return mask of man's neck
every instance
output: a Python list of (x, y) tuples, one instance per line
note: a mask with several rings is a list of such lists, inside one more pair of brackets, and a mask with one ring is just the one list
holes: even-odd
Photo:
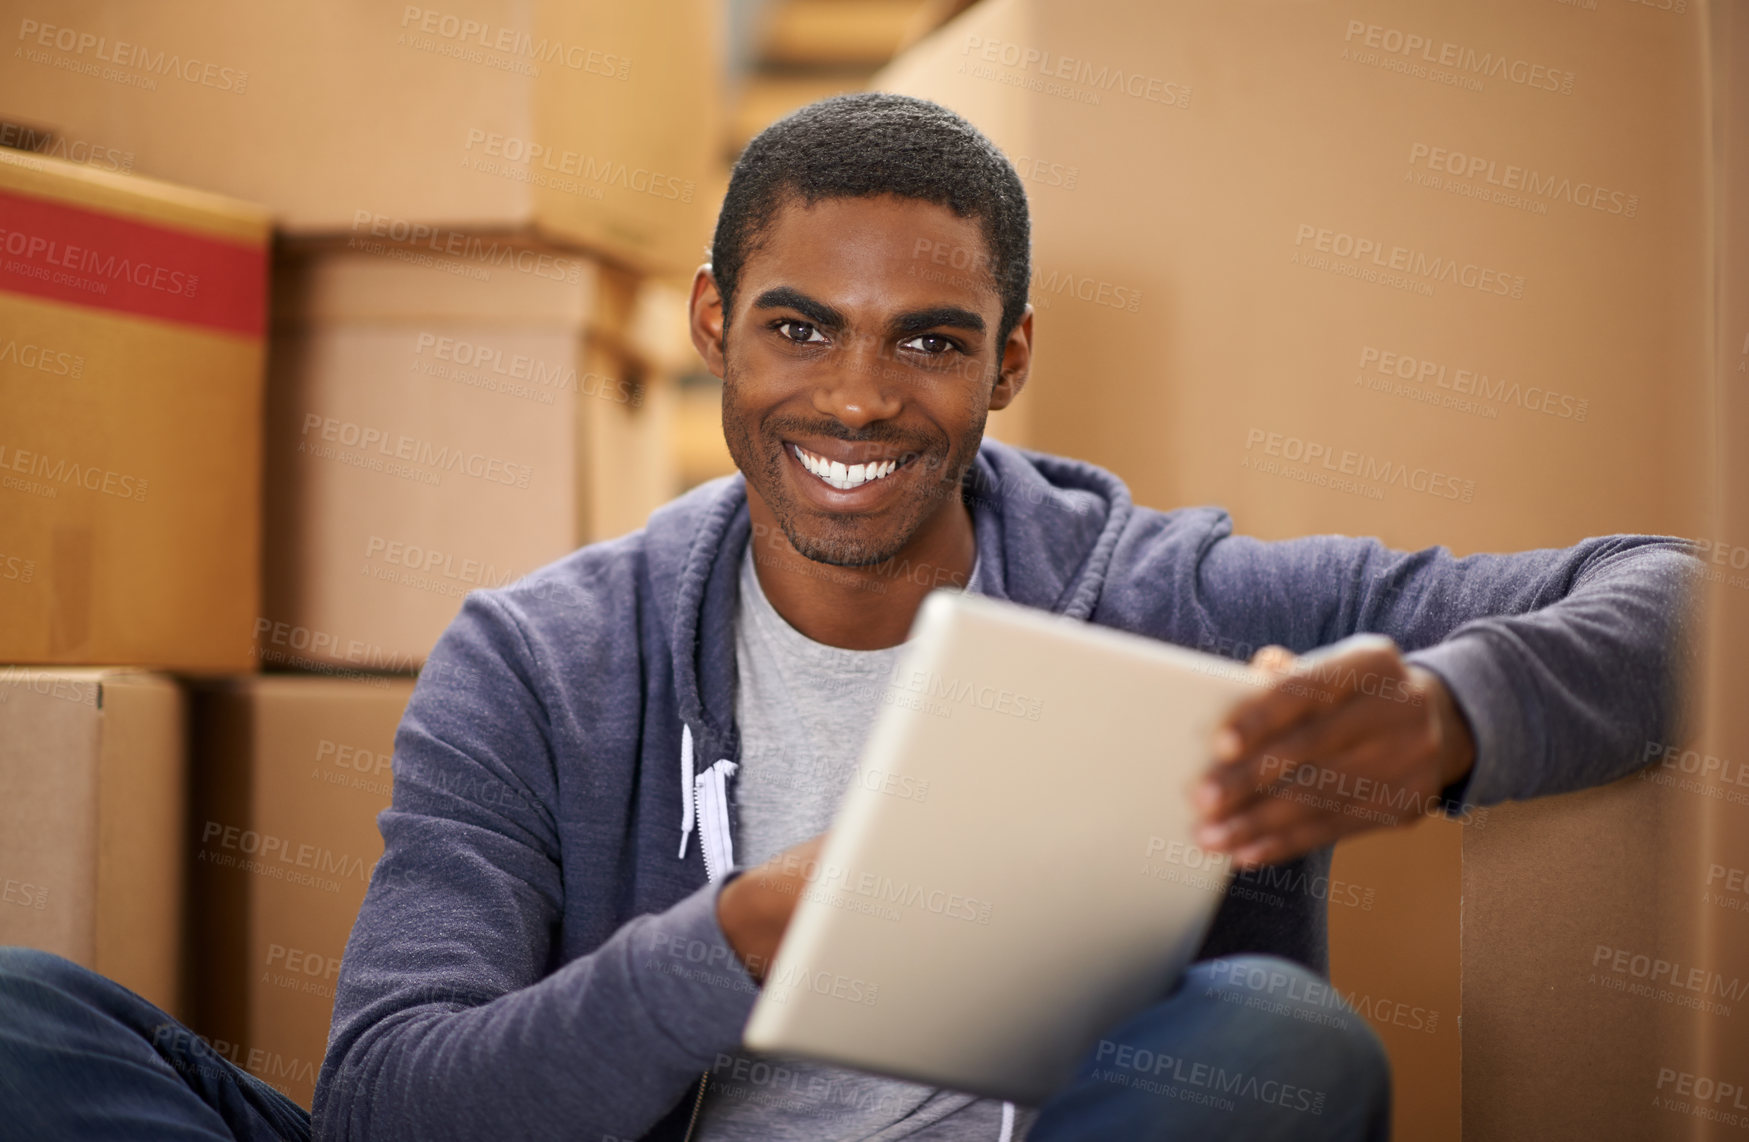
[(752, 547), (759, 583), (771, 605), (791, 626), (814, 641), (845, 649), (875, 650), (903, 643), (924, 597), (936, 587), (967, 587), (977, 554), (975, 533), (969, 509), (956, 498), (938, 519), (925, 526), (902, 551), (884, 563), (849, 568), (817, 562), (798, 553), (774, 522), (760, 520), (765, 513), (751, 506), (754, 517)]

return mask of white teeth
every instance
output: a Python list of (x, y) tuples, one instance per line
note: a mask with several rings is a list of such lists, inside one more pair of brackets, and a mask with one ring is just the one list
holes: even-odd
[(806, 451), (797, 446), (793, 446), (797, 457), (810, 472), (839, 490), (849, 490), (871, 481), (889, 476), (899, 466), (896, 460), (877, 461), (847, 466), (840, 462), (827, 460)]

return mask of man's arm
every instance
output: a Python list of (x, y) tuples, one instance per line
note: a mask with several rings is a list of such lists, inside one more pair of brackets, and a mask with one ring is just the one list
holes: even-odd
[(639, 1137), (669, 1109), (720, 1051), (736, 1046), (756, 990), (726, 942), (716, 917), (717, 885), (709, 885), (660, 914), (637, 917), (591, 952), (553, 970), (551, 962), (567, 894), (613, 894), (616, 885), (562, 883), (554, 808), (558, 801), (548, 725), (527, 644), (501, 602), (476, 593), (432, 654), (397, 733), (393, 806), (378, 818), (386, 845), (350, 938), (338, 983), (333, 1030), (315, 1096), (315, 1132), (318, 1139), (572, 1138)]
[[(1245, 652), (1273, 643), (1298, 653), (1361, 632), (1378, 632), (1409, 653), (1374, 645), (1281, 681), (1281, 691), (1249, 704), (1215, 784), (1228, 787), (1210, 816), (1241, 818), (1216, 847), (1243, 852), (1264, 825), (1300, 835), (1301, 843), (1273, 846), (1266, 859), (1283, 859), (1365, 826), (1367, 809), (1436, 801), (1439, 792), (1475, 805), (1563, 792), (1614, 780), (1644, 764), (1647, 745), (1677, 735), (1682, 686), (1693, 652), (1687, 634), (1696, 561), (1683, 541), (1628, 535), (1589, 540), (1569, 549), (1455, 558), (1442, 548), (1410, 553), (1391, 551), (1375, 541), (1332, 536), (1268, 543), (1219, 534), (1206, 545), (1196, 579), (1197, 607), (1211, 646)], [(1365, 795), (1331, 817), (1341, 826), (1330, 836), (1304, 826), (1323, 793), (1357, 788)], [(1273, 781), (1275, 798), (1245, 798)], [(1353, 779), (1302, 770), (1306, 762)]]

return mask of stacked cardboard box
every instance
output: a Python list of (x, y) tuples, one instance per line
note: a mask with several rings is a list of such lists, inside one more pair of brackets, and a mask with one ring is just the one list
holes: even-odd
[(660, 360), (637, 334), (639, 308), (652, 308), (666, 291), (581, 255), (470, 235), (478, 256), (416, 252), (397, 244), (300, 243), (285, 251), (278, 264), (268, 415), (266, 601), (256, 632), (261, 662), (270, 667), (416, 670), (470, 589), (502, 586), (588, 541), (633, 530), (674, 491), (664, 438), (668, 389)]
[(260, 676), (201, 686), (193, 692), (193, 799), (187, 832), (193, 844), (192, 889), (199, 904), (190, 932), (189, 993), (193, 1025), (224, 1055), (308, 1106), (324, 1052), (341, 958), (382, 844), (375, 817), (391, 803), (393, 735), (413, 685), (409, 679), (332, 679), (291, 676)]
[[(278, 1), (215, 15), (209, 5), (73, 0), (16, 20), (13, 66), (0, 75), (0, 143), (73, 159), (0, 155), (0, 405), (19, 414), (1, 425), (0, 663), (143, 664), (203, 675), (190, 712), (195, 781), (184, 783), (179, 691), (162, 677), (13, 671), (23, 689), (1, 708), (0, 788), (14, 817), (0, 843), (0, 936), (70, 953), (187, 1017), (211, 1047), (307, 1103), (323, 1050), (339, 960), (380, 843), (374, 817), (389, 799), (393, 732), (416, 672), (468, 589), (503, 585), (585, 542), (631, 530), (676, 489), (666, 426), (683, 327), (676, 286), (703, 257), (719, 155), (717, 11), (707, 0), (664, 6), (473, 0), (437, 8)], [(118, 168), (256, 200), (267, 210), (127, 178)], [(124, 766), (110, 755), (151, 731), (147, 760)], [(184, 924), (180, 872), (159, 886), (163, 863), (192, 869)], [(267, 212), (280, 227), (268, 307)], [(99, 280), (89, 260), (134, 268)], [(138, 867), (119, 865), (119, 843), (145, 855)]]
[(247, 669), (258, 596), (262, 377), (268, 223), (263, 211), (228, 199), (57, 159), (0, 153), (0, 518), (0, 663), (0, 691), (0, 942), (51, 950), (110, 976), (175, 1013), (182, 914), (183, 715), (180, 693), (168, 678), (124, 665), (206, 672)]
[[(933, 98), (971, 117), (1016, 161), (1033, 209), (1036, 357), (1029, 392), (991, 425), (1010, 439), (1113, 466), (1146, 504), (1222, 504), (1244, 532), (1272, 539), (1320, 531), (1375, 535), (1402, 549), (1443, 543), (1461, 552), (1564, 545), (1590, 535), (1632, 530), (1705, 536), (1728, 563), (1749, 541), (1705, 512), (1719, 464), (1706, 418), (1740, 379), (1715, 360), (1715, 312), (1730, 369), (1741, 363), (1743, 300), (1718, 297), (1712, 268), (1743, 221), (1714, 219), (1712, 204), (1749, 201), (1739, 187), (1708, 184), (1744, 134), (1710, 104), (1747, 63), (1737, 6), (1705, 3), (1361, 4), (1105, 0), (1069, 9), (1035, 0), (985, 0), (895, 62), (876, 86)], [(1684, 1137), (1707, 1124), (1692, 1108), (1749, 1075), (1722, 1065), (1731, 1018), (1623, 992), (1638, 965), (1702, 965), (1727, 988), (1749, 976), (1730, 903), (1702, 908), (1707, 875), (1725, 888), (1749, 860), (1721, 856), (1743, 806), (1632, 780), (1590, 793), (1500, 809), (1465, 828), (1438, 822), (1340, 845), (1335, 871), (1370, 907), (1330, 906), (1334, 982), (1370, 1015), (1394, 1057), (1399, 1136), (1500, 1138), (1537, 1136)]]
[(248, 670), (259, 573), (262, 374), (268, 223), (260, 210), (216, 196), (61, 161), (0, 152), (0, 408), (0, 593), (0, 662), (142, 665), (196, 671)]
[(354, 234), (382, 227), (405, 239), (447, 228), (512, 231), (527, 240), (587, 248), (642, 271), (687, 273), (700, 259), (715, 199), (705, 190), (719, 161), (718, 5), (702, 0), (657, 5), (466, 0), (435, 5), (272, 0), (215, 14), (208, 5), (186, 2), (140, 5), (120, 0), (64, 0), (13, 20), (8, 68), (0, 76), (0, 105), (17, 121), (53, 131), (70, 154), (128, 155), (138, 171), (268, 204), (292, 234)]
[(184, 699), (176, 684), (161, 675), (110, 668), (93, 669), (0, 667), (0, 944), (29, 946), (57, 953), (120, 982), (174, 1015), (182, 1008), (178, 963), (183, 915)]
[(204, 686), (194, 700), (193, 916), (188, 964), (193, 1025), (216, 1049), (307, 1105), (326, 1042), (340, 957), (381, 846), (375, 815), (390, 802), (394, 732), (418, 668), (470, 589), (501, 586), (587, 541), (631, 530), (672, 491), (661, 408), (676, 361), (674, 291), (578, 253), (473, 233), (457, 237), (458, 253), (417, 250), (405, 244), (306, 239), (285, 244), (277, 261), (268, 408), (266, 600), (256, 636), (260, 662), (277, 673)]

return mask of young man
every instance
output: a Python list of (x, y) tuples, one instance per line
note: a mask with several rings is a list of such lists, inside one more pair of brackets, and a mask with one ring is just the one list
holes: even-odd
[[(1620, 536), (1511, 556), (1402, 553), (1346, 536), (1266, 543), (1235, 537), (1218, 509), (1141, 510), (1114, 477), (1088, 465), (983, 442), (985, 414), (1010, 404), (1026, 382), (1033, 334), (1025, 195), (1011, 167), (973, 127), (933, 103), (868, 94), (817, 103), (766, 130), (739, 160), (690, 306), (695, 345), (724, 385), (723, 428), (741, 475), (697, 489), (654, 514), (645, 531), (586, 548), (513, 587), (471, 595), (422, 675), (396, 738), (394, 804), (379, 818), (386, 846), (346, 951), (313, 1125), (319, 1139), (950, 1139), (1385, 1138), (1389, 1077), (1377, 1039), (1322, 984), (1330, 844), (1357, 829), (1607, 782), (1636, 768), (1645, 740), (1672, 740), (1691, 559), (1679, 542)], [(1284, 678), (1239, 708), (1213, 743), (1218, 764), (1188, 795), (1204, 818), (1199, 840), (1243, 868), (1184, 983), (1098, 1044), (1076, 1081), (1038, 1109), (787, 1059), (751, 1059), (738, 1051), (741, 1030), (922, 597), (939, 584), (959, 587), (1198, 648), (1270, 647), (1258, 660)], [(54, 958), (14, 951), (0, 968), (0, 1089), (13, 1125), (52, 1136), (102, 1115), (121, 1126), (85, 1137), (274, 1137), (308, 1129), (298, 1109), (221, 1059), (188, 1057), (186, 1032), (121, 988)], [(1293, 673), (1293, 655), (1361, 631), (1382, 633), (1310, 676)], [(916, 250), (963, 250), (961, 274), (920, 273)], [(1323, 772), (1342, 776), (1333, 796), (1290, 795)]]

